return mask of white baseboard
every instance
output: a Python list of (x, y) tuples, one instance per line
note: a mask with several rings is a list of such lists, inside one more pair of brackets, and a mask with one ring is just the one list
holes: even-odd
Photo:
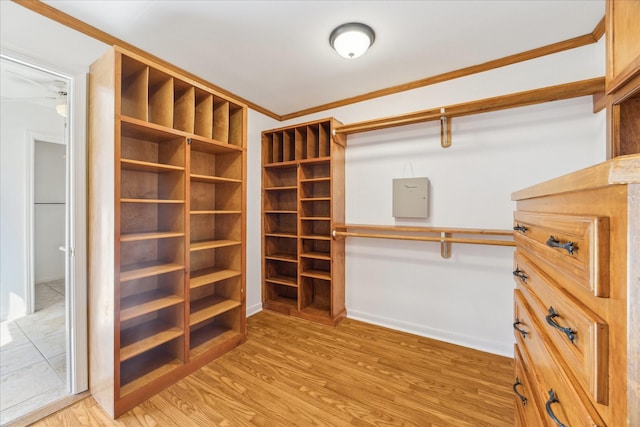
[(262, 311), (262, 303), (259, 303), (247, 308), (246, 311), (246, 316), (249, 317), (261, 311)]
[(383, 317), (353, 310), (347, 310), (347, 317), (351, 319), (357, 320), (409, 333), (416, 335), (441, 341), (462, 346), (498, 355), (513, 358), (513, 343), (506, 343), (480, 339), (473, 337), (411, 323)]

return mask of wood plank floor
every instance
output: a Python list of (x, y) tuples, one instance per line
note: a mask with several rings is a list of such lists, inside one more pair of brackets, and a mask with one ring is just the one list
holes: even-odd
[(514, 426), (512, 391), (513, 360), (347, 319), (336, 328), (320, 325), (267, 312), (261, 312), (249, 318), (247, 342), (113, 421), (99, 407), (90, 397), (38, 422), (36, 426), (305, 426), (490, 426)]

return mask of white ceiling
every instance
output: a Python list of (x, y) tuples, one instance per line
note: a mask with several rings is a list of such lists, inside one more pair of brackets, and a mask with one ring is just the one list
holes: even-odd
[[(481, 63), (590, 33), (604, 15), (604, 0), (544, 0), (316, 1), (279, 1), (167, 0), (159, 1), (43, 0), (48, 4), (133, 45), (176, 65), (260, 106), (281, 115)], [(336, 25), (352, 21), (367, 23), (376, 31), (376, 40), (369, 52), (354, 61), (341, 58), (328, 45), (329, 34)], [(74, 54), (92, 57), (100, 43), (88, 46), (74, 42), (68, 34), (63, 37), (47, 35), (45, 43), (56, 42), (72, 63)], [(24, 35), (24, 27), (14, 16), (34, 14), (26, 11), (16, 12), (12, 6), (13, 18), (2, 17), (2, 26), (9, 24)], [(8, 36), (9, 30), (2, 29), (3, 41), (21, 42)]]

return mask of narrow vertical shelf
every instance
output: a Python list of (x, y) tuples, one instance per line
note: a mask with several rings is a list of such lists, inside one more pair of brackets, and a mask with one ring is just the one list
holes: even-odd
[(344, 257), (344, 241), (333, 241), (330, 234), (332, 223), (344, 217), (344, 138), (331, 138), (333, 128), (339, 123), (333, 119), (329, 119), (262, 132), (263, 180), (262, 203), (263, 225), (263, 308), (328, 324), (335, 325), (346, 315), (344, 304), (344, 262), (338, 257)]

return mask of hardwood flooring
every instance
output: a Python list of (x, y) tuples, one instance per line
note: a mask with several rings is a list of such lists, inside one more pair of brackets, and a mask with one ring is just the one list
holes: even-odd
[(248, 339), (245, 343), (113, 421), (103, 412), (91, 397), (37, 422), (35, 426), (297, 426), (474, 426), (514, 426), (514, 416), (512, 391), (513, 373), (512, 359), (489, 354), (347, 319), (335, 328), (262, 311), (248, 319)]

